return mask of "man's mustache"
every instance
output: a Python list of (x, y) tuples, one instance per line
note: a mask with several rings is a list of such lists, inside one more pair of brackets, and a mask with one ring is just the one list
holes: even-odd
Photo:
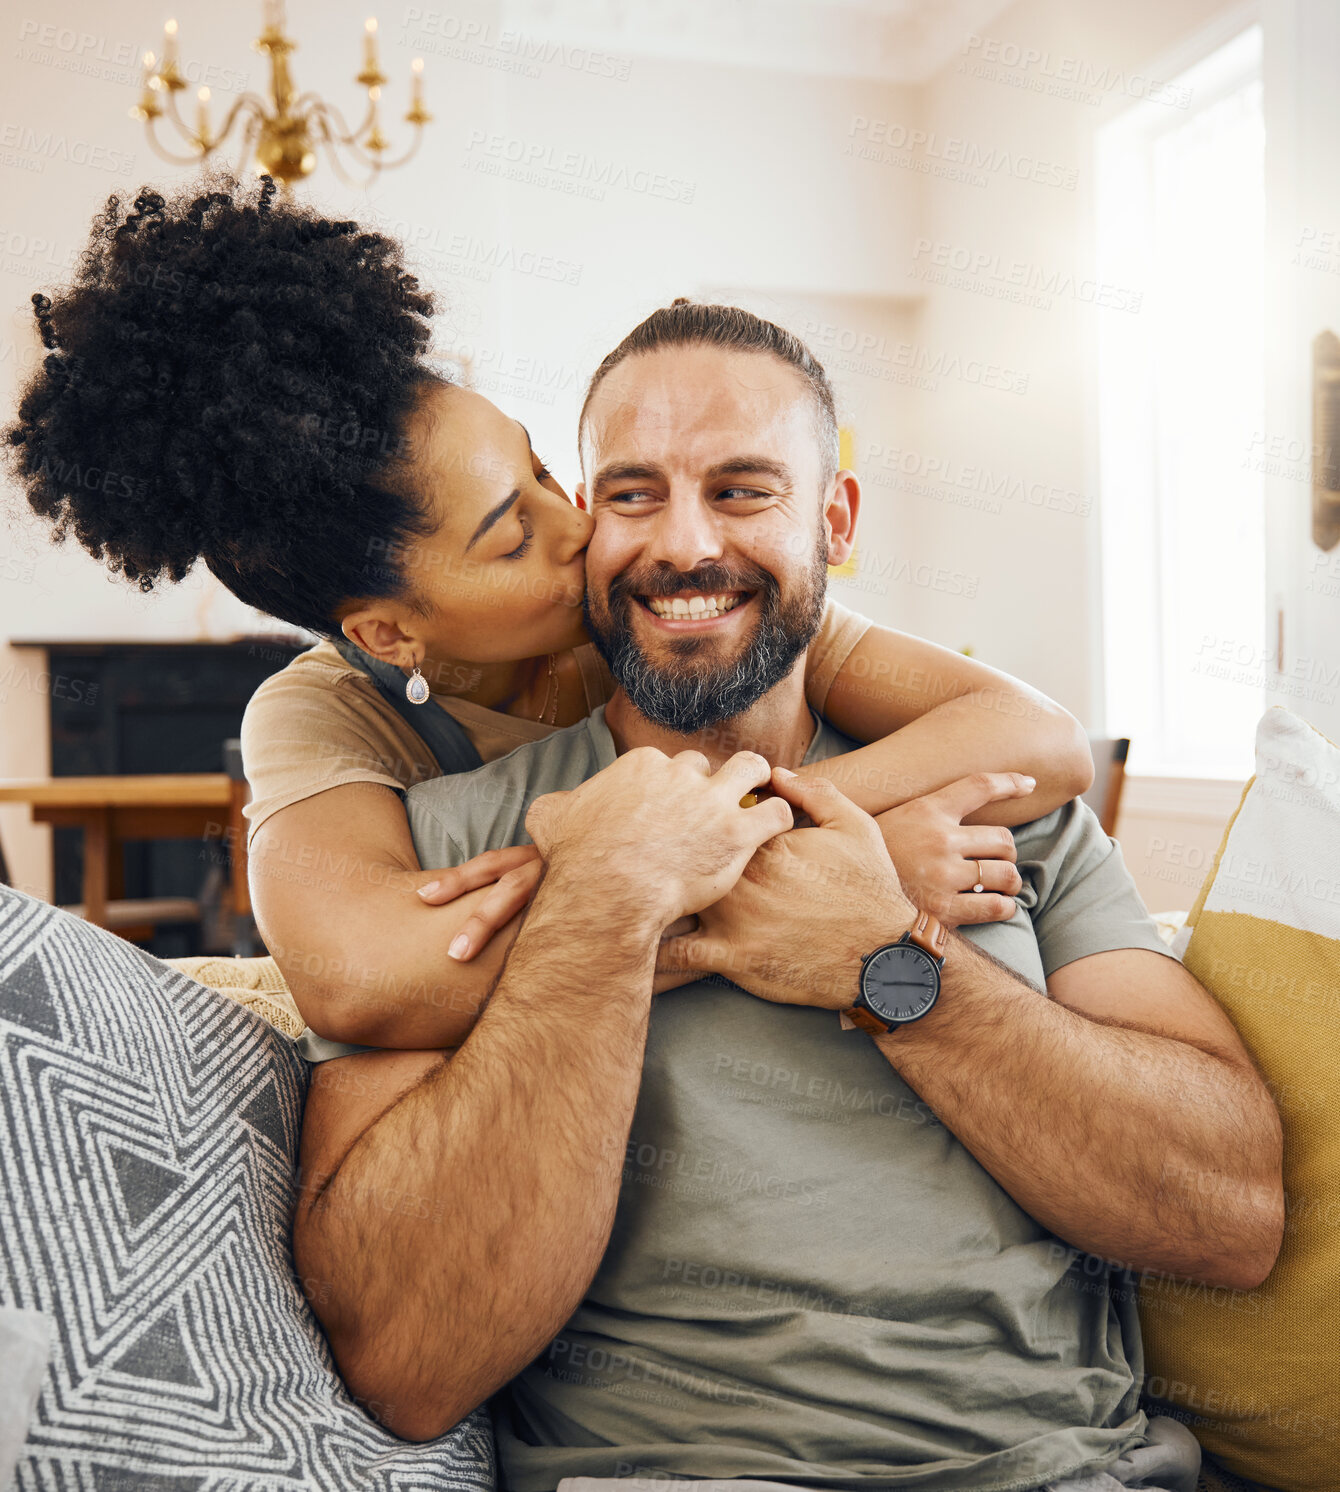
[(690, 572), (681, 572), (667, 566), (658, 566), (637, 571), (625, 571), (611, 581), (608, 590), (610, 601), (649, 596), (664, 598), (687, 592), (692, 593), (718, 594), (735, 591), (769, 591), (777, 589), (777, 581), (770, 573), (755, 564), (733, 567), (720, 564), (708, 564), (696, 568)]

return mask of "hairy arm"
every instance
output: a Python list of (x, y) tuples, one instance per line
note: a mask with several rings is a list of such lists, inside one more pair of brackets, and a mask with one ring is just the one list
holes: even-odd
[(990, 803), (971, 816), (970, 823), (1011, 826), (1039, 818), (1087, 790), (1093, 779), (1093, 763), (1086, 736), (1078, 721), (1049, 698), (1010, 676), (943, 647), (884, 627), (871, 626), (846, 660), (822, 710), (831, 724), (855, 739), (874, 743), (854, 752), (800, 769), (805, 776), (826, 778), (867, 813), (877, 814), (976, 773), (1013, 772), (1033, 777), (1037, 784), (1030, 796)]
[[(295, 1260), (349, 1387), (400, 1435), (419, 1440), (440, 1435), (532, 1359), (571, 1314), (594, 1273), (611, 1228), (640, 1073), (661, 929), (715, 901), (733, 884), (758, 846), (792, 825), (790, 806), (777, 798), (743, 809), (740, 798), (770, 776), (765, 760), (740, 752), (713, 774), (701, 753), (664, 754), (636, 749), (571, 792), (546, 794), (531, 806), (526, 822), (548, 870), (482, 1017), (450, 1063), (433, 1053), (368, 1053), (330, 1063), (310, 1093), (304, 1118), (303, 1181), (294, 1228)], [(588, 887), (599, 877), (603, 895), (593, 900)]]
[(1253, 1289), (1269, 1274), (1282, 1240), (1281, 1130), (1275, 1107), (1230, 1022), (1206, 991), (1177, 962), (1146, 950), (1128, 949), (1081, 958), (1052, 974), (1046, 999), (961, 938), (953, 937), (946, 962), (942, 998), (923, 1020), (876, 1039), (882, 1054), (994, 1177), (1030, 1214), (1073, 1245), (1134, 1269), (1168, 1272), (1238, 1289)]
[[(498, 890), (484, 887), (443, 905), (427, 905), (413, 892), (442, 875), (419, 869), (403, 803), (392, 789), (367, 782), (335, 787), (276, 812), (254, 833), (249, 854), (249, 877), (256, 920), (305, 1020), (316, 1032), (333, 1040), (396, 1049), (456, 1047), (470, 1031), (496, 978), (521, 920), (514, 915), (471, 962), (460, 963), (447, 953), (461, 931), (475, 932), (471, 919), (485, 898), (498, 899)], [(534, 851), (501, 851), (491, 858), (499, 865), (532, 860)]]
[(309, 1096), (303, 1135), (303, 1184), (294, 1231), (295, 1256), (350, 1390), (380, 1406), (379, 1416), (395, 1433), (418, 1441), (442, 1434), (529, 1361), (575, 1310), (599, 1262), (613, 1221), (626, 1140), (639, 1085), (657, 930), (611, 927), (584, 905), (577, 888), (544, 884), (475, 1031), (449, 1063), (435, 1054), (367, 1054), (326, 1064)]
[[(1211, 997), (1176, 961), (1144, 948), (1080, 956), (1056, 970), (1041, 993), (958, 935), (950, 935), (939, 1000), (923, 1018), (874, 1039), (884, 1057), (1020, 1206), (1071, 1244), (1129, 1267), (1174, 1273), (1236, 1288), (1255, 1288), (1274, 1265), (1284, 1230), (1281, 1126), (1273, 1102), (1229, 1020)], [(700, 915), (700, 931), (669, 940), (659, 955), (666, 976), (687, 968), (723, 973), (763, 999), (842, 1010), (856, 999), (862, 957), (905, 933), (918, 915), (900, 883), (874, 822), (828, 785), (775, 770), (774, 788), (816, 823), (764, 845), (732, 892)], [(852, 1030), (852, 1042), (872, 1039)]]

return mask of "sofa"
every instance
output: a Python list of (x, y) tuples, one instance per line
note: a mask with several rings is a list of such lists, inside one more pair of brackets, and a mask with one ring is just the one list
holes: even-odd
[(257, 1013), (103, 931), (17, 891), (0, 887), (0, 1487), (108, 1492), (325, 1492), (354, 1488), (375, 1492), (491, 1492), (495, 1479), (491, 1430), (482, 1411), (433, 1444), (411, 1445), (393, 1436), (347, 1394), (293, 1264), (289, 1238), (306, 1070), (290, 1039)]

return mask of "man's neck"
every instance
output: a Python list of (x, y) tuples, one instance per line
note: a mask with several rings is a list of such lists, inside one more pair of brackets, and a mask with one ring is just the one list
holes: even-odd
[(682, 734), (659, 726), (640, 714), (620, 687), (606, 705), (605, 720), (620, 754), (637, 747), (653, 746), (672, 756), (683, 750), (699, 750), (707, 756), (714, 770), (740, 750), (758, 751), (774, 766), (799, 767), (812, 739), (815, 727), (805, 699), (804, 656), (790, 674), (744, 713), (695, 733)]

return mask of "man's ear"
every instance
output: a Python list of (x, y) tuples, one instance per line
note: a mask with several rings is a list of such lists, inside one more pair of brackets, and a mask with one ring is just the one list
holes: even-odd
[(399, 668), (410, 669), (422, 663), (426, 651), (422, 642), (413, 632), (404, 629), (410, 620), (397, 609), (375, 603), (351, 612), (342, 619), (341, 626), (344, 637), (371, 656)]
[(861, 496), (859, 479), (850, 470), (840, 470), (832, 480), (822, 515), (828, 538), (828, 564), (835, 567), (846, 563), (854, 549), (856, 526)]

